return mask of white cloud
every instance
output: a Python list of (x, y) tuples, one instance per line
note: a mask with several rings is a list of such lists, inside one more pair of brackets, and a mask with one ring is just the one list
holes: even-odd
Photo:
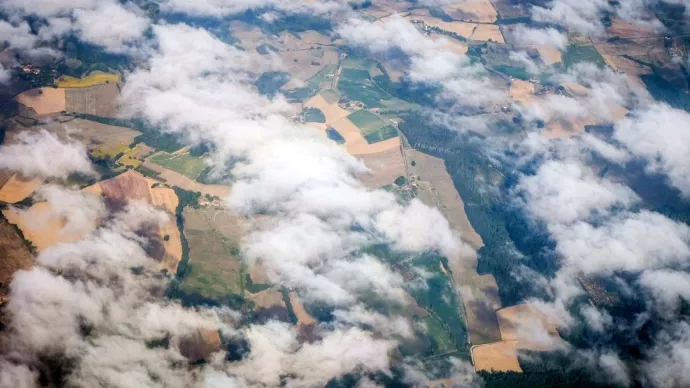
[(276, 0), (202, 0), (195, 1), (175, 0), (165, 0), (161, 2), (161, 8), (166, 11), (171, 12), (183, 13), (191, 15), (201, 16), (222, 17), (252, 9), (265, 8), (273, 8), (283, 11), (296, 13), (302, 12), (321, 14), (340, 9), (344, 9), (347, 6), (345, 1), (330, 0), (319, 0), (307, 2), (288, 2)]
[(536, 6), (532, 8), (532, 18), (536, 21), (552, 23), (568, 27), (568, 29), (576, 31), (582, 34), (598, 34), (603, 33), (603, 26), (600, 21), (601, 13), (605, 10), (611, 9), (609, 3), (605, 0), (552, 0), (544, 7)]
[(556, 29), (551, 27), (542, 29), (527, 27), (523, 25), (519, 25), (515, 29), (511, 30), (511, 34), (516, 43), (522, 45), (536, 45), (551, 46), (563, 50), (568, 45), (568, 40), (567, 35)]
[(24, 131), (18, 134), (16, 143), (0, 146), (0, 167), (19, 172), (28, 177), (36, 176), (50, 178), (59, 178), (66, 179), (71, 173), (79, 173), (87, 175), (93, 175), (94, 171), (88, 158), (85, 146), (78, 142), (63, 142), (54, 135), (44, 130), (36, 132)]
[[(149, 25), (149, 20), (137, 7), (126, 7), (122, 5), (114, 3), (104, 3), (93, 9), (76, 9), (74, 12), (75, 21), (73, 27), (79, 34), (82, 39), (90, 43), (101, 46), (112, 52), (124, 52), (126, 43), (131, 43), (143, 35)], [(106, 23), (102, 22), (105, 20), (109, 21)]]
[(524, 206), (531, 216), (550, 225), (568, 223), (589, 219), (594, 216), (608, 214), (611, 208), (616, 206), (626, 208), (639, 201), (637, 195), (626, 186), (596, 177), (589, 168), (577, 161), (547, 161), (539, 167), (534, 175), (522, 177), (516, 187), (517, 193), (522, 193), (524, 200)]
[(627, 147), (633, 155), (643, 159), (647, 162), (646, 168), (648, 172), (665, 174), (668, 178), (670, 184), (680, 190), (685, 197), (690, 196), (690, 164), (687, 157), (690, 152), (690, 129), (687, 124), (690, 120), (690, 114), (662, 104), (654, 104), (647, 109), (639, 111), (632, 117), (623, 119), (615, 124), (614, 138)]

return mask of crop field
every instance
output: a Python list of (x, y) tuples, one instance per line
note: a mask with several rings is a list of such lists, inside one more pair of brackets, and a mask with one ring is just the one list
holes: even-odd
[(527, 104), (534, 100), (535, 87), (533, 83), (526, 81), (516, 79), (511, 82), (509, 93), (512, 99), (523, 104)]
[(303, 326), (307, 326), (315, 324), (316, 320), (308, 313), (300, 299), (295, 291), (291, 291), (289, 294), (289, 298), (292, 309), (298, 321), (298, 325)]
[(337, 65), (326, 65), (326, 66), (305, 82), (305, 86), (298, 88), (283, 91), (283, 95), (291, 101), (305, 101), (313, 96), (322, 88), (322, 84), (330, 80), (337, 69)]
[(193, 180), (199, 177), (199, 176), (206, 167), (204, 160), (200, 158), (190, 156), (189, 153), (178, 153), (170, 154), (166, 152), (160, 152), (149, 157), (148, 160), (161, 166), (177, 172)]
[(340, 120), (348, 115), (350, 112), (338, 106), (337, 101), (331, 102), (327, 100), (323, 92), (313, 97), (308, 101), (304, 105), (305, 108), (313, 108), (317, 109), (323, 113), (325, 119), (324, 123), (331, 124)]
[(493, 67), (493, 71), (494, 70), (507, 75), (524, 81), (529, 80), (532, 76), (523, 68), (514, 66), (502, 65), (498, 65)]
[(399, 147), (376, 153), (360, 155), (357, 157), (370, 169), (370, 173), (358, 176), (362, 182), (366, 187), (373, 188), (377, 188), (391, 184), (397, 177), (406, 175), (405, 167), (405, 163)]
[(563, 56), (563, 63), (567, 69), (571, 68), (578, 63), (585, 62), (592, 63), (602, 68), (606, 66), (604, 59), (593, 45), (569, 45)]
[(84, 143), (94, 156), (101, 157), (112, 157), (121, 152), (125, 152), (133, 141), (141, 132), (128, 128), (98, 123), (98, 122), (87, 120), (77, 118), (64, 123), (52, 123), (45, 126), (47, 130), (61, 136), (69, 131), (71, 136)]
[(119, 95), (119, 88), (117, 84), (105, 84), (95, 86), (61, 89), (58, 90), (64, 90), (65, 98), (66, 111), (69, 112), (94, 115), (104, 117), (115, 117), (117, 112), (117, 99)]
[(157, 178), (172, 186), (177, 186), (189, 191), (199, 192), (222, 198), (227, 197), (230, 193), (230, 187), (223, 185), (217, 185), (203, 184), (195, 181), (182, 174), (147, 160), (146, 159), (140, 168), (145, 168), (158, 174)]
[(373, 144), (388, 140), (394, 138), (398, 137), (398, 130), (394, 126), (390, 125), (385, 126), (365, 135), (364, 137), (369, 144)]
[(15, 228), (4, 219), (0, 220), (0, 254), (2, 258), (0, 261), (0, 301), (9, 292), (8, 287), (11, 282), (13, 274), (17, 271), (22, 269), (27, 270), (33, 265), (33, 258), (27, 246), (22, 238), (17, 232)]
[(26, 91), (17, 96), (16, 100), (21, 104), (33, 109), (38, 115), (57, 113), (66, 110), (66, 104), (65, 89), (57, 89), (50, 87), (43, 87), (45, 88), (31, 89)]
[(19, 202), (30, 196), (44, 182), (44, 178), (24, 178), (15, 173), (5, 182), (0, 190), (0, 201), (12, 204)]
[(496, 312), (501, 332), (501, 336), (503, 340), (515, 340), (521, 337), (522, 331), (527, 327), (540, 324), (545, 332), (550, 333), (556, 333), (556, 317), (550, 317), (529, 304), (521, 304), (501, 309)]
[(301, 114), (302, 119), (304, 122), (321, 123), (326, 123), (326, 118), (324, 114), (320, 109), (316, 108), (304, 108)]
[(442, 7), (443, 11), (451, 17), (456, 20), (489, 23), (495, 22), (497, 18), (497, 12), (490, 0), (470, 0), (468, 1), (462, 1), (455, 4), (450, 4)]
[(505, 43), (504, 38), (500, 30), (498, 25), (486, 24), (478, 24), (475, 28), (473, 32), (469, 37), (469, 39), (483, 41), (487, 41), (501, 43)]
[(111, 83), (115, 84), (121, 82), (121, 75), (95, 71), (83, 78), (77, 78), (65, 75), (59, 77), (56, 81), (57, 88), (77, 88), (103, 85)]
[(369, 108), (378, 107), (383, 107), (381, 100), (387, 100), (392, 99), (392, 96), (378, 87), (372, 80), (368, 71), (359, 69), (343, 68), (338, 81), (337, 88), (343, 96), (352, 101), (359, 101)]
[[(227, 220), (216, 217), (216, 210), (212, 208), (193, 209), (188, 207), (183, 211), (184, 223), (184, 233), (189, 245), (189, 264), (188, 271), (181, 283), (181, 290), (187, 293), (200, 295), (204, 297), (216, 300), (226, 299), (230, 295), (242, 296), (244, 292), (244, 273), (241, 262), (238, 257), (237, 243), (232, 241), (232, 237), (223, 231), (223, 227), (219, 227), (220, 223)], [(224, 227), (236, 227), (238, 224), (231, 224)]]
[(550, 46), (537, 46), (536, 48), (543, 62), (547, 65), (551, 65), (562, 62), (562, 54), (560, 50), (554, 47)]
[(371, 133), (385, 126), (387, 124), (375, 114), (367, 110), (358, 110), (348, 116), (348, 119), (356, 125), (365, 134)]
[(330, 104), (337, 103), (340, 98), (340, 94), (336, 91), (333, 89), (325, 89), (320, 92), (320, 93), (326, 101), (326, 102)]
[(433, 349), (433, 353), (436, 354), (444, 353), (456, 349), (455, 345), (443, 327), (443, 323), (434, 316), (427, 316), (424, 320), (428, 336), (432, 343)]
[(522, 372), (517, 355), (517, 341), (502, 341), (473, 347), (472, 354), (474, 363), (475, 371), (505, 371)]

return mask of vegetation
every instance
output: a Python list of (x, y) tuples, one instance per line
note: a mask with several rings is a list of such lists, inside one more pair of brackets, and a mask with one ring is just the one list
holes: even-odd
[(322, 83), (328, 78), (329, 74), (333, 74), (336, 69), (336, 65), (327, 65), (310, 79), (306, 81), (306, 86), (299, 88), (288, 90), (283, 92), (286, 98), (292, 102), (302, 102), (314, 96), (321, 88)]
[(648, 90), (655, 99), (666, 103), (675, 108), (685, 110), (690, 112), (690, 95), (669, 82), (655, 72), (656, 73), (641, 75), (640, 77), (647, 87)]
[(191, 157), (188, 153), (178, 154), (171, 154), (164, 152), (160, 152), (148, 158), (148, 160), (161, 166), (177, 172), (193, 180), (197, 179), (206, 167), (204, 160), (200, 158)]
[(195, 209), (199, 207), (198, 201), (202, 193), (185, 190), (176, 186), (173, 187), (179, 201), (175, 213), (177, 226), (180, 233), (182, 246), (182, 257), (178, 266), (178, 270), (176, 275), (177, 281), (171, 282), (171, 288), (173, 295), (179, 286), (179, 281), (183, 279), (187, 274), (188, 270), (189, 256), (189, 245), (184, 233), (184, 225), (183, 212), (185, 207), (189, 206)]
[(382, 119), (375, 114), (367, 110), (362, 109), (352, 113), (347, 118), (353, 123), (365, 134), (371, 133), (385, 126), (386, 124)]
[(404, 186), (406, 183), (407, 185), (407, 180), (404, 176), (400, 176), (396, 178), (394, 182), (397, 186)]
[(125, 127), (134, 129), (143, 133), (136, 137), (128, 147), (133, 147), (139, 143), (143, 143), (155, 149), (172, 153), (183, 147), (180, 137), (178, 135), (170, 133), (165, 133), (158, 128), (141, 119), (122, 119), (110, 118), (86, 114), (77, 114), (76, 117), (109, 125)]
[(301, 116), (304, 122), (326, 123), (326, 118), (322, 111), (318, 108), (308, 107), (301, 112)]
[(290, 75), (286, 72), (271, 71), (262, 73), (255, 83), (255, 85), (261, 94), (272, 97), (290, 80)]
[(386, 126), (364, 136), (364, 137), (369, 144), (373, 144), (378, 142), (387, 140), (398, 136), (398, 130), (394, 126), (390, 125), (386, 125)]
[(251, 293), (255, 294), (264, 290), (271, 288), (271, 284), (260, 284), (254, 283), (249, 273), (245, 273), (245, 289)]
[(568, 70), (578, 63), (583, 62), (590, 62), (602, 68), (606, 66), (606, 64), (603, 58), (593, 45), (569, 45), (566, 50), (563, 56), (563, 63)]
[(522, 80), (528, 80), (531, 78), (531, 74), (524, 69), (524, 68), (512, 66), (504, 65), (498, 65), (493, 67), (493, 71), (494, 70), (512, 77)]
[(345, 68), (342, 71), (338, 81), (338, 89), (345, 98), (352, 101), (361, 101), (367, 108), (382, 107), (381, 100), (391, 99), (390, 94), (375, 84), (370, 77), (369, 71), (358, 69)]
[(279, 52), (279, 49), (269, 44), (262, 44), (258, 46), (257, 45), (256, 51), (261, 54), (264, 55), (268, 55), (271, 51), (277, 53)]
[(92, 71), (87, 77), (81, 78), (77, 78), (67, 75), (60, 76), (56, 81), (56, 85), (61, 88), (79, 88), (106, 84), (111, 83), (118, 83), (122, 80), (120, 74), (105, 73), (98, 71)]

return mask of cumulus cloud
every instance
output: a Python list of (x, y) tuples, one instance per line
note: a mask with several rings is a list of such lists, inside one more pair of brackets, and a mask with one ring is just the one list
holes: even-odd
[(597, 215), (606, 215), (612, 207), (626, 208), (639, 201), (638, 196), (627, 186), (596, 177), (592, 170), (577, 161), (557, 161), (553, 160), (545, 163), (540, 166), (534, 175), (523, 177), (516, 187), (517, 192), (523, 194), (524, 206), (532, 216), (550, 225), (569, 223), (582, 220), (586, 220)]
[(1, 34), (5, 36), (11, 36), (10, 45), (20, 51), (33, 56), (44, 55), (59, 56), (59, 54), (50, 48), (45, 42), (73, 33), (85, 41), (103, 47), (110, 52), (123, 53), (132, 52), (132, 46), (138, 38), (142, 36), (149, 26), (149, 20), (138, 7), (130, 3), (125, 4), (110, 0), (101, 1), (85, 0), (73, 0), (57, 2), (42, 0), (21, 1), (11, 0), (4, 0), (2, 5), (17, 21), (29, 15), (34, 15), (45, 18), (45, 24), (39, 25), (37, 33), (32, 32), (26, 22), (22, 22), (13, 26), (6, 22), (0, 22), (0, 32), (12, 29), (12, 34)]
[(95, 175), (94, 171), (89, 160), (85, 146), (78, 142), (63, 142), (55, 135), (42, 129), (38, 132), (24, 131), (18, 134), (16, 143), (0, 146), (0, 167), (21, 173), (27, 177), (41, 177), (66, 179), (71, 173), (78, 173), (86, 175)]
[(408, 76), (414, 82), (437, 84), (443, 88), (442, 98), (457, 102), (460, 106), (478, 107), (499, 104), (507, 98), (500, 88), (496, 88), (493, 81), (480, 63), (471, 63), (468, 57), (449, 50), (445, 38), (435, 41), (426, 37), (409, 22), (398, 15), (394, 15), (381, 22), (373, 23), (359, 19), (351, 19), (339, 27), (338, 33), (351, 45), (365, 48), (373, 53), (384, 53), (394, 49), (399, 49), (410, 57)]
[(183, 0), (163, 0), (161, 4), (162, 9), (168, 12), (182, 13), (199, 16), (222, 17), (252, 9), (270, 8), (292, 13), (306, 12), (311, 13), (321, 14), (347, 7), (346, 2), (334, 0), (321, 0), (306, 2), (288, 2), (276, 0), (203, 0), (191, 2)]
[(660, 214), (643, 210), (637, 213), (627, 213), (616, 216), (596, 226), (585, 222), (578, 222), (568, 226), (554, 226), (552, 234), (557, 242), (557, 250), (565, 260), (567, 265), (572, 266), (587, 274), (610, 274), (615, 271), (639, 271), (647, 269), (658, 269), (673, 265), (684, 265), (690, 257), (690, 228), (685, 224), (674, 221)]
[(541, 29), (528, 27), (523, 25), (520, 25), (511, 31), (511, 34), (514, 40), (521, 45), (536, 45), (551, 46), (563, 50), (567, 46), (568, 42), (567, 35), (557, 29), (549, 27)]
[[(139, 70), (129, 75), (123, 94), (129, 114), (141, 115), (194, 141), (204, 140), (213, 143), (219, 160), (235, 160), (231, 170), (234, 181), (229, 203), (239, 213), (249, 215), (259, 212), (269, 217), (272, 222), (255, 222), (243, 243), (243, 254), (249, 261), (261, 258), (272, 279), (294, 287), (304, 293), (305, 299), (342, 305), (353, 303), (357, 294), (374, 289), (396, 299), (400, 294), (400, 277), (371, 257), (361, 257), (354, 251), (373, 243), (388, 243), (402, 250), (452, 252), (457, 242), (439, 213), (419, 203), (401, 206), (392, 194), (382, 191), (372, 191), (363, 187), (355, 176), (366, 171), (366, 167), (335, 144), (314, 131), (287, 120), (284, 115), (292, 109), (281, 97), (271, 100), (259, 95), (253, 87), (251, 72), (259, 68), (269, 69), (274, 65), (261, 56), (240, 51), (217, 40), (205, 31), (179, 25), (154, 27), (160, 50), (151, 54), (151, 70)], [(417, 225), (426, 225), (427, 230), (421, 232)], [(401, 221), (414, 217), (415, 223)]]
[(11, 69), (9, 69), (5, 68), (1, 63), (0, 66), (0, 85), (9, 83), (11, 79), (12, 73)]
[(670, 184), (678, 189), (686, 197), (690, 196), (690, 166), (687, 162), (687, 156), (690, 151), (690, 131), (687, 124), (690, 120), (690, 114), (663, 104), (655, 104), (646, 109), (637, 111), (635, 115), (617, 122), (615, 126), (614, 138), (626, 146), (632, 154), (646, 161), (646, 170), (651, 173), (660, 173), (667, 176)]
[(559, 25), (566, 26), (570, 29), (586, 35), (589, 34), (599, 34), (603, 33), (603, 26), (600, 21), (601, 12), (611, 9), (609, 3), (605, 0), (552, 0), (543, 7), (539, 6), (532, 7), (532, 18), (536, 21), (551, 23)]

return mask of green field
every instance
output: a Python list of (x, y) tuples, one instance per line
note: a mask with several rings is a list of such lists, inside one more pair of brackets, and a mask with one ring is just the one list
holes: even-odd
[(424, 319), (427, 331), (427, 334), (431, 341), (434, 349), (434, 354), (437, 354), (447, 352), (456, 349), (455, 345), (443, 327), (442, 323), (438, 319), (433, 316), (430, 316)]
[(398, 132), (396, 128), (391, 125), (386, 125), (386, 126), (364, 136), (364, 137), (369, 144), (373, 144), (382, 141), (390, 139), (398, 136)]
[(328, 75), (333, 73), (337, 70), (337, 65), (326, 65), (325, 67), (307, 81), (305, 86), (300, 88), (292, 89), (283, 92), (283, 93), (287, 99), (293, 102), (302, 102), (314, 96), (321, 88), (323, 83), (329, 78)]
[(171, 154), (164, 152), (160, 152), (148, 158), (148, 160), (161, 166), (177, 172), (193, 180), (197, 178), (203, 171), (206, 167), (203, 159), (190, 156), (189, 154)]
[(326, 121), (325, 115), (323, 113), (320, 109), (309, 107), (311, 108), (306, 108), (301, 112), (301, 116), (304, 122), (325, 123)]
[(344, 68), (339, 78), (337, 87), (343, 96), (352, 101), (361, 101), (366, 106), (370, 108), (375, 107), (384, 107), (381, 100), (389, 100), (393, 98), (392, 96), (378, 87), (371, 79), (369, 71), (360, 69), (348, 68)]
[(336, 91), (332, 89), (325, 89), (320, 92), (320, 93), (323, 97), (328, 103), (334, 103), (338, 102), (340, 98), (340, 94)]
[(589, 62), (594, 64), (601, 68), (606, 67), (606, 64), (603, 58), (593, 45), (569, 45), (563, 56), (563, 63), (568, 70), (578, 63), (585, 62)]
[(359, 128), (365, 135), (373, 132), (385, 126), (386, 124), (382, 119), (375, 114), (367, 110), (363, 109), (352, 113), (347, 118)]
[(504, 65), (498, 65), (493, 67), (493, 71), (494, 70), (512, 77), (522, 80), (530, 80), (531, 76), (524, 68), (512, 66)]

